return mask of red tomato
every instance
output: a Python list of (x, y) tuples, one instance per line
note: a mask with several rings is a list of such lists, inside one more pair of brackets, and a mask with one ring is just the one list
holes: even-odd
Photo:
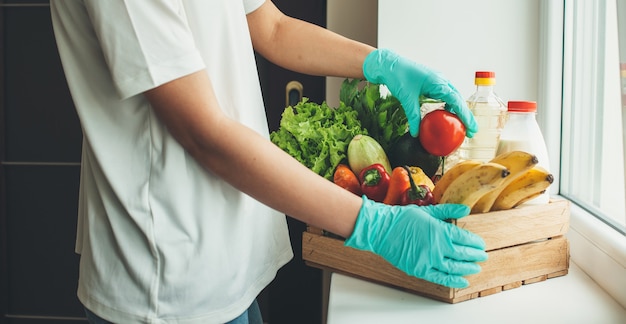
[(464, 125), (456, 115), (445, 110), (439, 109), (430, 112), (424, 116), (421, 122), (419, 132), (419, 138), (422, 145), (428, 153), (438, 156), (446, 156), (455, 151), (463, 142), (465, 137), (466, 129)]

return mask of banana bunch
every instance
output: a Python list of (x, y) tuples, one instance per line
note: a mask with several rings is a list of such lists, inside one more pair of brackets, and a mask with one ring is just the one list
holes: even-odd
[(471, 213), (483, 213), (491, 211), (511, 209), (542, 194), (550, 186), (554, 179), (552, 175), (545, 169), (537, 165), (538, 160), (535, 155), (522, 151), (511, 151), (497, 156), (489, 162), (485, 163), (473, 160), (465, 160), (455, 165), (444, 174), (435, 185), (433, 193), (435, 203), (452, 203), (465, 204), (471, 208)]

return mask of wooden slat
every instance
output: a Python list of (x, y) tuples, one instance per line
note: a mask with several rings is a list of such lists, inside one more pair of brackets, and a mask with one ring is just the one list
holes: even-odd
[(548, 238), (564, 235), (568, 231), (570, 214), (569, 201), (560, 199), (544, 205), (530, 205), (503, 211), (493, 212), (482, 214), (473, 214), (460, 219), (456, 221), (457, 226), (464, 228), (482, 237), (485, 241), (488, 250), (493, 250)]
[(568, 269), (565, 269), (563, 270), (548, 274), (548, 279), (554, 278), (557, 277), (564, 276), (568, 274)]
[(523, 281), (523, 284), (526, 285), (535, 283), (540, 282), (546, 281), (548, 278), (547, 273), (546, 275), (542, 275), (537, 277), (527, 279)]
[(512, 247), (488, 252), (489, 260), (480, 264), (482, 268), (481, 272), (467, 277), (470, 282), (470, 287), (460, 290), (459, 294), (465, 294), (505, 285), (519, 281), (529, 280), (547, 274), (565, 270), (569, 268), (569, 243), (565, 237), (560, 237), (552, 239), (533, 243), (529, 243)]
[(479, 297), (483, 297), (495, 294), (503, 291), (503, 287), (496, 287), (488, 289), (479, 292)]
[(447, 300), (442, 300), (449, 303), (456, 303), (463, 302), (468, 300), (475, 299), (481, 297), (479, 292), (475, 293), (458, 296), (455, 296), (454, 298)]
[(522, 286), (522, 281), (515, 281), (517, 282), (510, 283), (502, 287), (503, 290), (508, 290), (518, 288)]

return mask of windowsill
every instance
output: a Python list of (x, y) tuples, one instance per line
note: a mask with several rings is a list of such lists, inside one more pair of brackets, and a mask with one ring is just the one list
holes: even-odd
[(571, 261), (569, 275), (553, 278), (543, 282), (527, 285), (500, 293), (455, 304), (444, 303), (395, 289), (339, 274), (333, 273), (331, 279), (327, 324), (358, 323), (362, 324), (375, 323), (482, 323), (612, 323), (622, 323), (626, 315), (626, 310), (600, 287), (573, 262)]
[(619, 303), (626, 308), (626, 237), (613, 229), (584, 210), (572, 203), (571, 208), (570, 230), (567, 235), (570, 242), (570, 248), (571, 260), (577, 264), (582, 270)]

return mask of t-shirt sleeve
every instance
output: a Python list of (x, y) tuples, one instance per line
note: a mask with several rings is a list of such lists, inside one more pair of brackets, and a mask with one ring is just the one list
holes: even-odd
[(132, 0), (87, 0), (85, 5), (116, 88), (122, 98), (130, 97), (175, 79), (200, 70), (204, 68), (204, 63), (196, 46), (188, 25), (183, 5), (179, 1), (157, 0), (142, 1)]
[(244, 5), (245, 13), (248, 14), (254, 11), (260, 7), (266, 0), (243, 0)]

